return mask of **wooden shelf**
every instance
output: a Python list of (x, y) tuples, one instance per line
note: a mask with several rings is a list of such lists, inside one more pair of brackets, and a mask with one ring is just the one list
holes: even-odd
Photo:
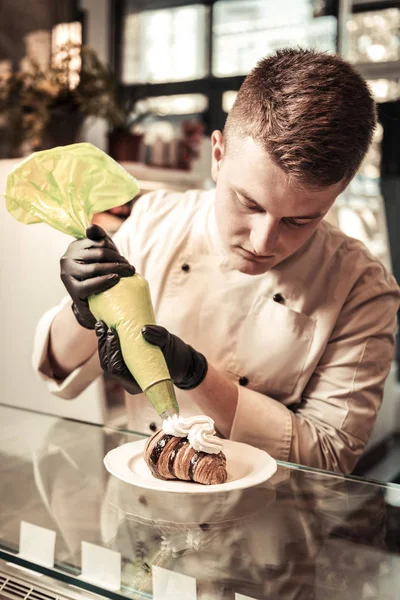
[(137, 180), (142, 193), (164, 189), (183, 191), (189, 189), (202, 189), (204, 186), (204, 181), (197, 175), (189, 171), (163, 168), (149, 166), (138, 162), (121, 162), (120, 164), (125, 168), (127, 172), (134, 176)]

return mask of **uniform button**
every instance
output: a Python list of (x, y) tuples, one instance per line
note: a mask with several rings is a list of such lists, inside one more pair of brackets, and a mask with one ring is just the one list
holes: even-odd
[(283, 304), (285, 301), (284, 297), (280, 293), (276, 293), (275, 295), (274, 293), (273, 299), (275, 302)]
[(240, 377), (239, 382), (240, 385), (242, 386), (246, 386), (248, 385), (249, 381), (247, 377)]
[(152, 422), (151, 424), (150, 422), (149, 429), (154, 432), (157, 430), (157, 426), (156, 423)]
[(189, 264), (186, 263), (181, 266), (183, 267), (181, 267), (184, 272), (188, 272), (190, 269), (190, 268)]

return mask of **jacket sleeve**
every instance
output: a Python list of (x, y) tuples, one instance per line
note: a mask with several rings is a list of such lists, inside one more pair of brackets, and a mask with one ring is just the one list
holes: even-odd
[(76, 369), (67, 377), (63, 380), (59, 380), (54, 376), (49, 359), (48, 352), (51, 325), (58, 312), (66, 305), (71, 303), (70, 297), (65, 297), (61, 303), (44, 314), (37, 325), (34, 338), (34, 343), (32, 359), (32, 365), (34, 370), (40, 379), (45, 382), (50, 393), (58, 397), (65, 399), (74, 399), (88, 387), (102, 372), (97, 352), (92, 355), (85, 363)]
[(343, 473), (350, 473), (363, 451), (372, 431), (383, 397), (384, 384), (389, 372), (393, 355), (397, 311), (399, 307), (399, 291), (397, 287), (384, 286), (376, 288), (358, 290), (356, 286), (348, 297), (317, 367), (308, 382), (297, 405), (297, 409), (292, 411), (272, 398), (240, 386), (238, 404), (231, 432), (231, 439), (246, 442), (264, 449), (277, 459)]

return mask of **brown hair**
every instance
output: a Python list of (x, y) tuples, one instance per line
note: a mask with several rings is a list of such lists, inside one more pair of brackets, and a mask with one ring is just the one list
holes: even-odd
[(262, 145), (274, 162), (296, 183), (326, 187), (341, 180), (350, 180), (356, 173), (369, 147), (376, 124), (376, 106), (366, 82), (350, 64), (338, 56), (312, 50), (296, 49), (281, 49), (271, 56), (261, 60), (243, 82), (225, 125), (224, 137), (228, 147), (233, 135), (249, 136)]

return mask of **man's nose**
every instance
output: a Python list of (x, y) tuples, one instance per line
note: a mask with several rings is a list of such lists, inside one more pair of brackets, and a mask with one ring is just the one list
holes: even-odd
[(280, 226), (280, 221), (267, 214), (260, 215), (257, 215), (258, 219), (254, 222), (250, 237), (250, 239), (253, 249), (256, 254), (266, 256), (272, 254), (278, 242)]

